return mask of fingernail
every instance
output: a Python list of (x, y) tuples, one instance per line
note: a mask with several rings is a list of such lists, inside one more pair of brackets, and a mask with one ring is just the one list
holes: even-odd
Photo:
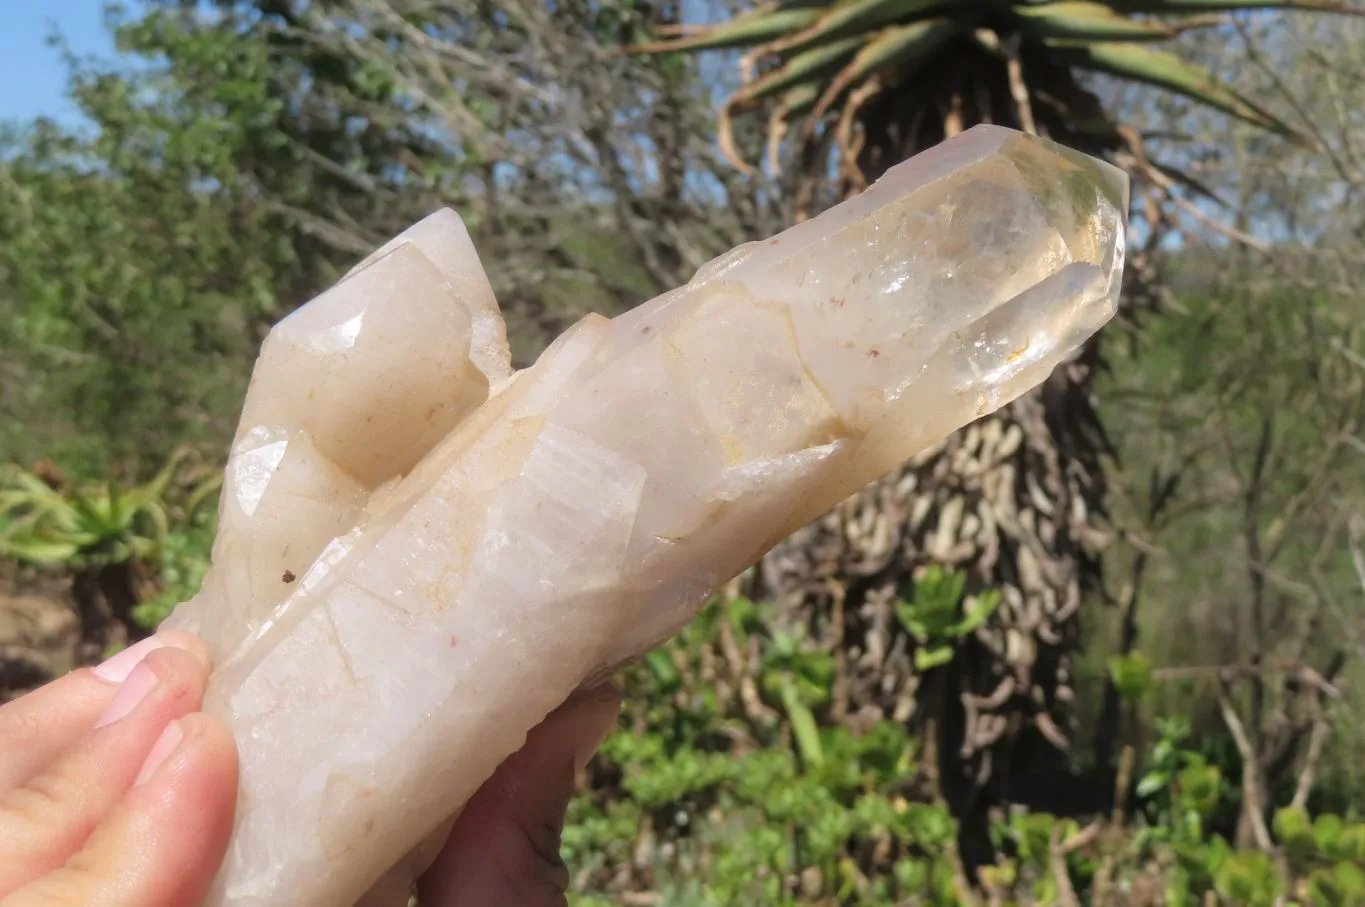
[(95, 728), (102, 728), (119, 720), (127, 715), (156, 688), (159, 679), (150, 667), (143, 663), (138, 663), (122, 684), (117, 693), (95, 724)]
[(173, 722), (168, 725), (160, 736), (147, 756), (133, 786), (137, 787), (149, 780), (156, 771), (174, 752), (184, 737), (178, 722)]
[(164, 646), (165, 642), (155, 635), (137, 643), (117, 653), (99, 665), (92, 669), (95, 675), (109, 683), (120, 684), (124, 682), (143, 659), (151, 652)]

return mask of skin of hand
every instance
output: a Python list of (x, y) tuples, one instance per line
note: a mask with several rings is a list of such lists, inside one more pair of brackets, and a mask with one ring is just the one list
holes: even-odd
[[(130, 647), (99, 666), (75, 671), (0, 708), (0, 907), (197, 907), (224, 859), (232, 828), (238, 781), (237, 749), (225, 724), (200, 710), (210, 670), (207, 653), (197, 638), (169, 630)], [(551, 907), (564, 904), (569, 874), (559, 856), (559, 836), (576, 775), (615, 724), (620, 702), (616, 689), (604, 687), (575, 696), (529, 735), (523, 749), (507, 760), (464, 809), (434, 863), (418, 883), (422, 907)]]

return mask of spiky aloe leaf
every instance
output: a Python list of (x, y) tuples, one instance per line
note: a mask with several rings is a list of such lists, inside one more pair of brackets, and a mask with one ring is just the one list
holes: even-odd
[(28, 514), (40, 514), (55, 506), (65, 506), (65, 502), (59, 498), (55, 501), (48, 495), (21, 489), (0, 490), (0, 515), (7, 515), (18, 512)]
[(0, 493), (0, 514), (7, 516), (16, 512), (21, 515), (14, 521), (29, 524), (43, 522), (60, 530), (73, 532), (79, 530), (83, 524), (83, 515), (56, 492), (44, 485), (41, 490), (22, 489)]
[(761, 7), (727, 22), (701, 28), (681, 37), (632, 46), (623, 51), (629, 54), (638, 54), (732, 48), (764, 43), (806, 29), (818, 20), (826, 11), (824, 7), (808, 4), (789, 3)]
[(90, 491), (77, 493), (72, 496), (71, 503), (82, 516), (84, 528), (97, 535), (104, 536), (117, 534), (125, 528), (127, 518), (119, 510), (114, 496), (106, 489), (98, 489)]
[(34, 538), (17, 539), (9, 538), (0, 538), (0, 556), (11, 558), (32, 564), (51, 565), (60, 565), (72, 562), (80, 554), (81, 546), (66, 540), (53, 541)]
[(36, 498), (59, 503), (63, 502), (61, 495), (45, 482), (42, 478), (35, 474), (16, 466), (11, 465), (0, 469), (0, 479), (32, 495)]
[(214, 494), (221, 491), (223, 480), (222, 473), (215, 472), (197, 484), (184, 503), (184, 511), (187, 517), (192, 519), (200, 506)]
[(1064, 60), (1081, 68), (1104, 72), (1132, 81), (1153, 85), (1180, 94), (1257, 126), (1296, 138), (1301, 138), (1294, 129), (1237, 92), (1206, 69), (1186, 61), (1171, 52), (1156, 50), (1140, 44), (1101, 44), (1084, 45), (1061, 42), (1049, 42)]
[(784, 93), (777, 106), (782, 112), (785, 119), (804, 114), (813, 108), (820, 97), (818, 85), (813, 82), (805, 82)]
[(892, 23), (903, 24), (959, 10), (968, 11), (971, 5), (950, 0), (849, 0), (836, 4), (805, 30), (774, 42), (768, 49), (773, 52), (786, 53), (803, 49), (832, 40), (852, 35), (865, 35)]
[(26, 505), (31, 496), (28, 492), (13, 490), (2, 490), (0, 494), (0, 517), (6, 516), (10, 513)]
[(893, 67), (903, 71), (913, 70), (922, 64), (949, 39), (963, 30), (959, 23), (944, 19), (938, 19), (885, 28), (871, 39), (835, 77), (823, 93), (811, 116), (812, 120), (819, 119), (846, 90), (868, 78), (872, 74)]
[(153, 545), (159, 547), (170, 532), (170, 518), (165, 508), (158, 502), (153, 501), (143, 506), (141, 512), (147, 516), (152, 526), (152, 535), (145, 540)]
[(175, 473), (188, 454), (187, 449), (181, 448), (176, 450), (153, 478), (141, 485), (115, 496), (120, 513), (127, 514), (129, 518), (151, 505), (156, 505), (164, 494)]
[(1055, 2), (1016, 6), (1013, 11), (1022, 18), (1022, 29), (1031, 37), (1064, 39), (1088, 42), (1131, 42), (1162, 41), (1175, 37), (1176, 31), (1170, 27), (1154, 21), (1134, 19), (1119, 13), (1106, 4), (1084, 0), (1059, 0)]
[(1271, 10), (1275, 9), (1324, 12), (1361, 15), (1363, 8), (1335, 0), (1114, 0), (1113, 7), (1121, 13), (1179, 14), (1188, 13), (1233, 12), (1248, 10)]
[[(856, 37), (827, 44), (793, 56), (778, 68), (755, 80), (729, 97), (719, 112), (717, 123), (718, 143), (723, 154), (732, 165), (743, 172), (752, 172), (753, 168), (744, 161), (734, 143), (732, 119), (734, 112), (757, 106), (761, 100), (785, 92), (791, 97), (791, 92), (808, 85), (813, 91), (822, 78), (836, 71), (854, 55), (862, 42)], [(770, 136), (785, 120), (770, 120), (769, 128)]]
[(815, 80), (845, 65), (857, 52), (864, 40), (857, 36), (826, 44), (798, 54), (785, 61), (780, 67), (768, 73), (736, 92), (732, 100), (733, 106), (745, 106), (771, 96), (809, 80)]

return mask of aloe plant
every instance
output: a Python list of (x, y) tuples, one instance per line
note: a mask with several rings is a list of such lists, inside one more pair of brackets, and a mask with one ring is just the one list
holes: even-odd
[(152, 480), (132, 488), (118, 489), (106, 484), (65, 491), (56, 489), (35, 473), (11, 464), (0, 470), (0, 556), (47, 566), (60, 565), (80, 568), (153, 556), (167, 532), (169, 519), (161, 497), (183, 455), (174, 456)]
[[(172, 508), (167, 499), (175, 474), (189, 453), (178, 450), (153, 478), (126, 488), (107, 483), (59, 488), (35, 472), (12, 464), (0, 465), (0, 557), (39, 567), (65, 569), (72, 577), (72, 592), (81, 613), (87, 656), (103, 652), (108, 645), (122, 643), (124, 631), (113, 622), (128, 625), (135, 632), (152, 628), (166, 605), (161, 602), (157, 616), (139, 615), (136, 607), (151, 600), (168, 560), (186, 560), (167, 544), (172, 534)], [(220, 484), (216, 470), (179, 500), (173, 516), (187, 525)], [(182, 594), (188, 583), (181, 578), (173, 591)]]
[[(770, 148), (795, 127), (810, 137), (829, 116), (842, 123), (877, 116), (868, 102), (880, 95), (898, 95), (910, 101), (905, 110), (933, 111), (947, 81), (988, 83), (996, 96), (1010, 99), (992, 118), (1017, 120), (1022, 127), (1069, 135), (1099, 134), (1117, 139), (1116, 125), (1086, 105), (1073, 77), (1076, 71), (1097, 71), (1180, 94), (1263, 128), (1290, 135), (1296, 132), (1280, 119), (1209, 72), (1160, 46), (1190, 29), (1220, 24), (1224, 14), (1245, 10), (1283, 9), (1343, 13), (1355, 11), (1338, 0), (901, 0), (769, 0), (728, 21), (695, 28), (673, 28), (662, 40), (630, 48), (634, 52), (663, 52), (742, 48), (742, 84), (724, 102), (720, 111), (722, 145), (736, 166), (747, 169), (733, 142), (731, 120), (735, 115), (767, 109)], [(839, 136), (846, 151), (858, 152), (846, 127)], [(966, 99), (968, 85), (959, 83), (957, 94)], [(940, 116), (955, 115), (940, 106)]]

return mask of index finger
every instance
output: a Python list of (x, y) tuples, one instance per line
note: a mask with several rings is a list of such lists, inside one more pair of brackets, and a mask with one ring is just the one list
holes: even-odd
[(208, 656), (202, 643), (190, 634), (173, 630), (159, 633), (124, 650), (96, 667), (79, 669), (0, 707), (0, 793), (19, 786), (52, 763), (90, 729), (117, 692), (120, 684), (145, 656), (156, 649), (169, 646), (186, 650), (207, 664)]

